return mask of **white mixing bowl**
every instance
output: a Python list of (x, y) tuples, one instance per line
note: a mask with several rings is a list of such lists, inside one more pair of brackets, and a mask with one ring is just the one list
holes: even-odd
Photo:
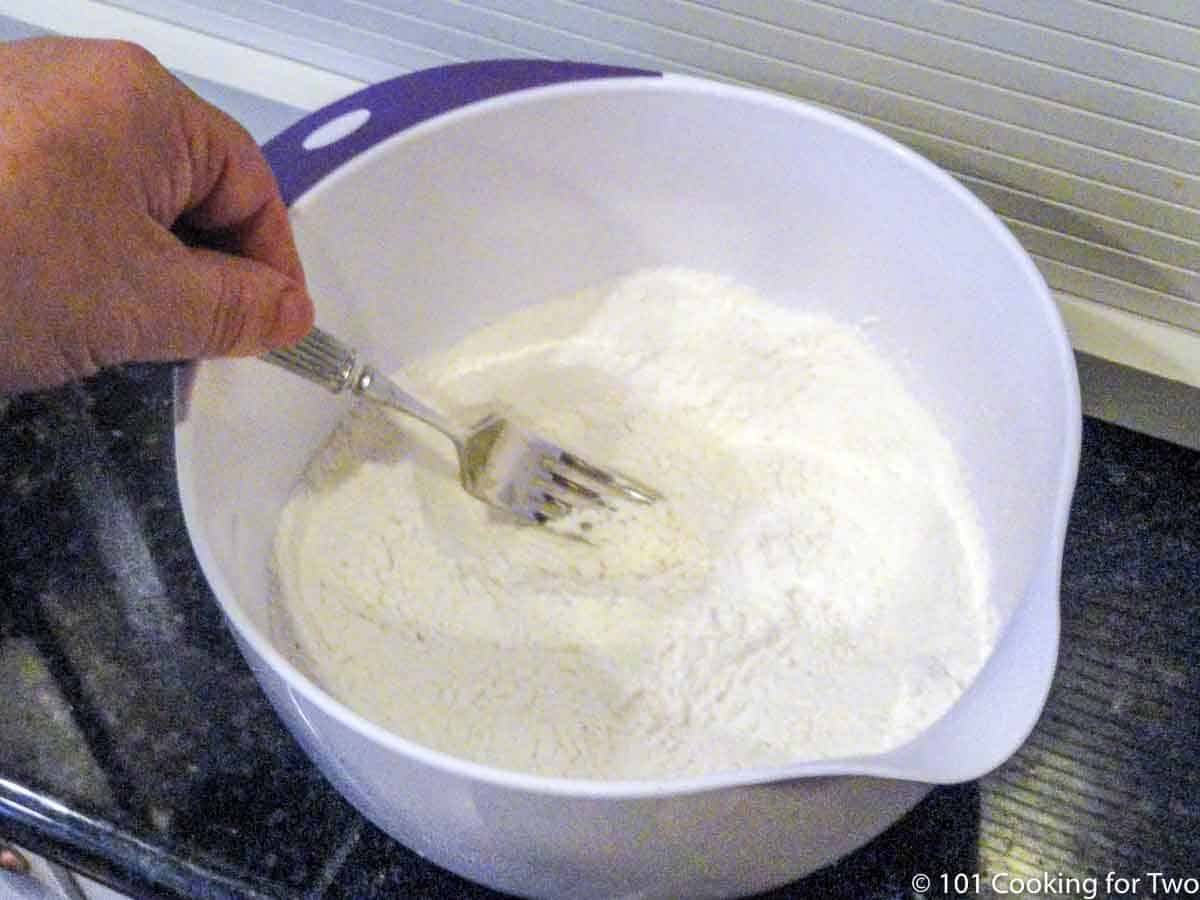
[(995, 653), (960, 702), (915, 741), (884, 755), (667, 781), (603, 782), (535, 777), (462, 761), (388, 733), (341, 705), (299, 671), (270, 639), (268, 557), (278, 514), (308, 459), (347, 408), (319, 389), (257, 360), (203, 362), (185, 371), (178, 385), (177, 463), (181, 500), (199, 561), (248, 660), (280, 715), (335, 786), (384, 831), (439, 865), (507, 892), (545, 898), (699, 898), (744, 895), (796, 878), (860, 846), (913, 806), (932, 784), (975, 779), (1019, 748), (1041, 711), (1056, 662), (1061, 557), (1080, 441), (1080, 409), (1073, 357), (1055, 306), (1029, 258), (995, 217), (944, 172), (871, 130), (794, 100), (689, 78), (556, 62), (504, 61), (440, 68), (379, 84), (307, 117), (266, 146), (291, 209), (323, 326), (357, 343), (386, 369), (457, 339), (519, 306), (564, 296), (653, 265), (685, 266), (729, 275), (772, 300), (856, 321), (872, 317), (871, 337), (940, 419), (965, 461), (995, 567), (991, 597), (1006, 624)]

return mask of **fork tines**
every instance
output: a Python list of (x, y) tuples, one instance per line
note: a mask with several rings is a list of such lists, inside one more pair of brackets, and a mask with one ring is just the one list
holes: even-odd
[[(562, 489), (569, 497), (581, 499), (586, 502), (608, 507), (605, 494), (613, 494), (641, 504), (651, 504), (661, 499), (661, 495), (652, 488), (627, 476), (592, 465), (569, 451), (559, 450), (544, 454), (542, 461), (542, 466), (552, 484)], [(571, 503), (559, 496), (548, 493), (544, 495), (544, 505), (538, 520), (545, 521), (568, 514), (573, 508)]]
[(610, 490), (618, 493), (633, 501), (645, 504), (650, 504), (662, 499), (660, 494), (650, 487), (627, 476), (593, 466), (570, 452), (562, 451), (559, 455), (559, 461), (565, 466), (604, 486)]

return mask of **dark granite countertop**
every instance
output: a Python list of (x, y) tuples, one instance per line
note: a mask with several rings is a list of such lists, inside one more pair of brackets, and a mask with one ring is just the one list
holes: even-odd
[[(434, 868), (369, 825), (325, 783), (275, 717), (238, 653), (191, 554), (174, 486), (170, 366), (144, 365), (106, 373), (84, 384), (15, 399), (0, 425), (0, 834), (140, 898), (482, 898), (499, 896)], [(1150, 896), (1148, 873), (1200, 877), (1200, 454), (1092, 420), (1085, 420), (1081, 475), (1068, 536), (1062, 597), (1064, 624), (1059, 670), (1047, 709), (1031, 739), (1009, 763), (978, 782), (936, 789), (910, 814), (860, 853), (766, 898), (910, 898), (915, 873), (933, 877), (929, 896), (955, 895), (953, 875), (974, 875), (1016, 895), (1017, 878), (1098, 878), (1102, 897), (1106, 873), (1142, 879), (1140, 896)], [(1026, 894), (1085, 896), (1086, 886), (1062, 882)]]

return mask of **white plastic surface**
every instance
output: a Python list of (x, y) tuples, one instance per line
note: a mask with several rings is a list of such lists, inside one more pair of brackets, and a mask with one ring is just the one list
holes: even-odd
[(314, 387), (256, 360), (205, 362), (182, 389), (177, 445), (181, 497), (198, 557), (253, 666), (284, 719), (333, 782), (381, 827), (439, 864), (507, 891), (539, 897), (719, 897), (761, 890), (812, 870), (865, 842), (915, 803), (931, 783), (970, 780), (1015, 752), (1041, 710), (1055, 665), (1061, 552), (1078, 457), (1080, 413), (1072, 356), (1057, 311), (1031, 262), (993, 216), (947, 176), (872, 132), (798, 103), (691, 79), (607, 80), (541, 89), (482, 103), (426, 123), (356, 159), (299, 201), (293, 217), (324, 327), (358, 343), (386, 369), (455, 339), (510, 310), (654, 265), (682, 265), (727, 273), (780, 303), (820, 310), (868, 325), (868, 334), (941, 418), (966, 461), (996, 570), (992, 598), (1011, 626), (994, 659), (951, 715), (912, 744), (883, 758), (814, 763), (671, 782), (602, 783), (536, 778), (464, 763), (389, 735), (343, 708), (305, 678), (269, 642), (267, 556), (276, 516), (308, 458), (345, 409)]

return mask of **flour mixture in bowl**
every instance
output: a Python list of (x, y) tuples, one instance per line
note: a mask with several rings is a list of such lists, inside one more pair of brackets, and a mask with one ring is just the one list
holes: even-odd
[(913, 736), (949, 708), (981, 667), (997, 636), (988, 596), (989, 561), (954, 449), (894, 371), (853, 326), (776, 306), (721, 277), (683, 269), (642, 271), (613, 286), (521, 311), (402, 373), (429, 398), (464, 406), (506, 399), (549, 437), (653, 484), (667, 499), (652, 506), (626, 506), (593, 517), (584, 543), (541, 528), (512, 524), (459, 488), (452, 445), (420, 424), (375, 407), (356, 407), (318, 453), (282, 514), (275, 545), (281, 632), (313, 678), (350, 707), (406, 738), (469, 760), (544, 775), (617, 780), (684, 776), (883, 751)]

